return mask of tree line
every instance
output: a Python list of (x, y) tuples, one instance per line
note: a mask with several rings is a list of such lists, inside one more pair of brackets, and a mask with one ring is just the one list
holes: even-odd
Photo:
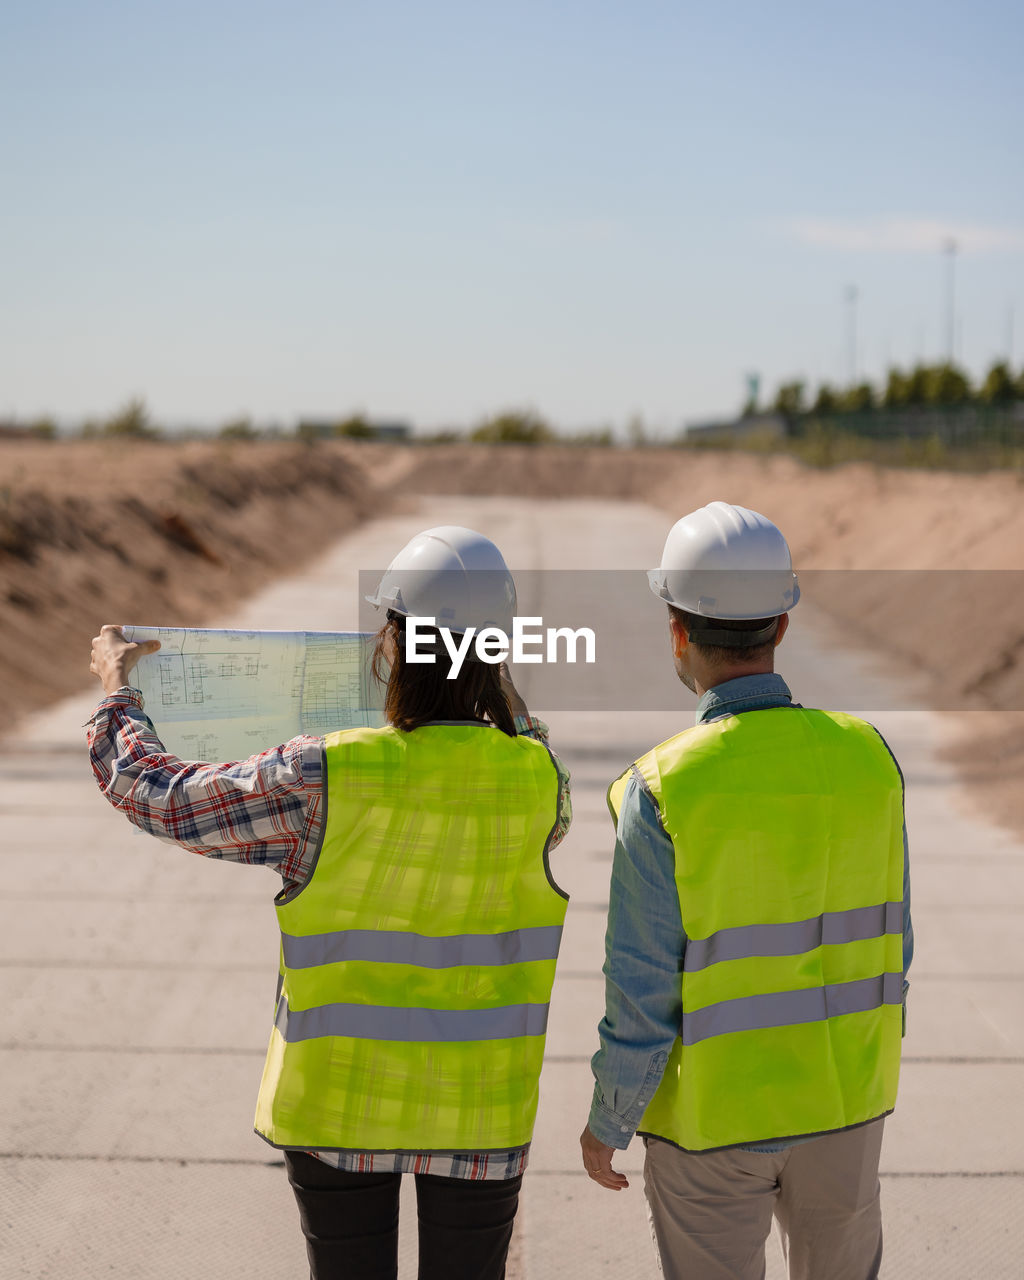
[[(951, 362), (920, 363), (906, 371), (891, 367), (882, 386), (864, 380), (842, 388), (822, 381), (811, 396), (804, 380), (783, 381), (771, 402), (762, 406), (751, 399), (744, 407), (740, 420), (769, 411), (784, 419), (790, 434), (799, 435), (817, 424), (874, 436), (918, 435), (929, 432), (959, 440), (994, 431), (1018, 441), (1024, 425), (1024, 412), (1014, 406), (1024, 405), (1024, 366), (1014, 375), (1008, 362), (999, 359), (975, 385), (966, 371)], [(534, 410), (513, 408), (486, 416), (468, 429), (451, 429), (417, 434), (414, 441), (425, 444), (463, 441), (538, 445), (548, 443), (609, 446), (617, 442), (611, 426), (569, 433), (560, 430)], [(248, 416), (238, 416), (211, 431), (194, 431), (186, 434), (237, 440), (291, 436), (311, 443), (322, 438), (373, 439), (377, 433), (364, 413), (352, 413), (333, 422), (299, 423), (293, 429), (257, 426)], [(158, 439), (166, 437), (142, 398), (132, 398), (107, 417), (86, 420), (76, 433), (83, 437)], [(55, 419), (44, 417), (21, 423), (0, 423), (0, 434), (53, 439), (59, 434)], [(689, 443), (681, 431), (674, 441), (649, 435), (640, 416), (635, 416), (627, 426), (626, 442), (634, 446), (656, 443)]]
[[(980, 382), (973, 384), (968, 373), (951, 362), (928, 364), (921, 363), (906, 371), (896, 367), (889, 369), (884, 385), (879, 388), (866, 380), (841, 389), (823, 381), (811, 399), (803, 380), (788, 381), (779, 386), (770, 409), (792, 422), (808, 414), (821, 419), (841, 414), (862, 415), (884, 410), (897, 412), (918, 409), (961, 409), (971, 405), (989, 408), (1005, 408), (1024, 400), (1024, 366), (1015, 377), (1007, 361), (995, 361)], [(757, 412), (759, 405), (747, 403), (745, 414)]]

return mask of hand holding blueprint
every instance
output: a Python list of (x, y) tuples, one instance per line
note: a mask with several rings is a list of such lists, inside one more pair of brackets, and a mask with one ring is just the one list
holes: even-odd
[(183, 759), (214, 762), (239, 760), (282, 743), (301, 733), (320, 735), (337, 729), (383, 725), (383, 689), (371, 675), (372, 637), (359, 633), (211, 630), (130, 625), (122, 629), (128, 641), (160, 640), (161, 650), (140, 659), (129, 680), (143, 693), (146, 711), (167, 750)]

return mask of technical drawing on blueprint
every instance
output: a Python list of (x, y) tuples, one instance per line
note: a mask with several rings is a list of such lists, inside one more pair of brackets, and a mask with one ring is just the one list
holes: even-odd
[(237, 760), (282, 743), (301, 733), (319, 735), (333, 730), (383, 724), (383, 691), (369, 672), (372, 637), (358, 633), (333, 633), (197, 629), (130, 625), (123, 628), (125, 637), (132, 641), (159, 639), (162, 649), (141, 659), (131, 674), (131, 683), (143, 693), (146, 712), (167, 749), (181, 758), (208, 762)]

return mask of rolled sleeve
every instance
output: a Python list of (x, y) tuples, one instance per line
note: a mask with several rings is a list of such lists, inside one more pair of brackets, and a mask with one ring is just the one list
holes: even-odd
[(95, 779), (106, 799), (139, 829), (204, 856), (272, 867), (290, 884), (306, 878), (322, 825), (322, 739), (304, 735), (242, 761), (217, 764), (183, 760), (167, 752), (145, 713), (140, 692), (126, 687), (101, 700), (87, 725), (90, 760)]

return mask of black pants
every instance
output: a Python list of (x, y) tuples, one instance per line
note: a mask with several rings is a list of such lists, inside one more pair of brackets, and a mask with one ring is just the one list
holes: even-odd
[[(305, 1153), (286, 1151), (284, 1156), (306, 1240), (311, 1280), (394, 1280), (397, 1275), (399, 1200), (401, 1173), (344, 1173)], [(416, 1174), (419, 1237), (419, 1280), (503, 1280), (522, 1177), (497, 1181), (473, 1180)]]

